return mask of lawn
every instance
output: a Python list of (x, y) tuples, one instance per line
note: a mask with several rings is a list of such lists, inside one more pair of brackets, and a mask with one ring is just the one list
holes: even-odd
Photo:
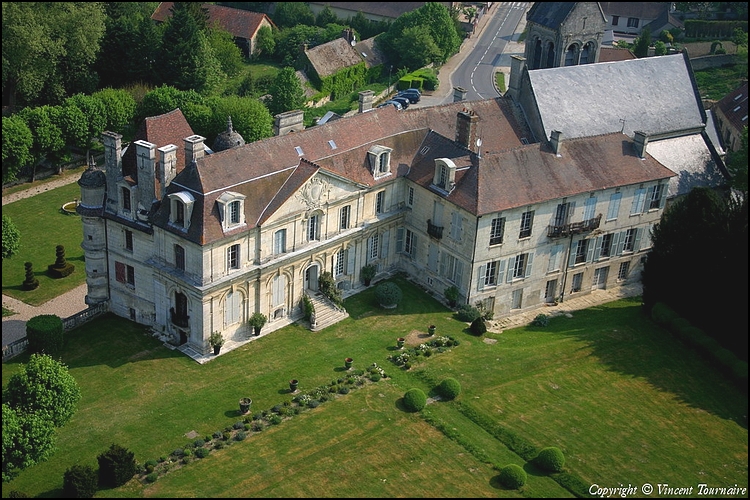
[[(3, 206), (3, 214), (10, 217), (21, 233), (21, 246), (18, 253), (12, 257), (2, 261), (2, 286), (3, 294), (8, 295), (31, 305), (39, 305), (85, 282), (85, 267), (83, 251), (81, 247), (83, 235), (82, 223), (79, 216), (62, 214), (61, 206), (65, 203), (80, 199), (80, 186), (75, 182)], [(53, 279), (47, 273), (47, 266), (56, 262), (56, 245), (64, 245), (66, 260), (75, 265), (75, 271), (69, 276), (59, 279)], [(38, 288), (28, 291), (22, 289), (25, 273), (24, 262), (32, 261), (34, 273), (40, 284)]]
[[(3, 497), (13, 490), (44, 497), (60, 496), (64, 471), (75, 463), (96, 466), (96, 456), (114, 442), (134, 451), (139, 463), (165, 456), (190, 441), (184, 434), (209, 435), (238, 421), (238, 398), (251, 397), (253, 414), (290, 400), (287, 381), (296, 378), (303, 393), (341, 376), (344, 357), (354, 357), (354, 368), (365, 368), (376, 361), (390, 376), (321, 405), (169, 473), (146, 485), (134, 480), (120, 488), (98, 492), (99, 497), (543, 497), (573, 496), (559, 484), (565, 478), (544, 476), (522, 457), (545, 446), (558, 446), (565, 452), (567, 477), (608, 487), (649, 482), (685, 486), (747, 486), (747, 397), (642, 315), (639, 299), (626, 299), (554, 319), (547, 328), (526, 327), (475, 337), (447, 309), (412, 283), (395, 277), (406, 297), (396, 310), (383, 310), (373, 304), (373, 287), (346, 300), (351, 318), (315, 334), (295, 324), (264, 336), (202, 365), (162, 345), (140, 326), (108, 314), (70, 333), (62, 358), (81, 387), (84, 396), (73, 419), (58, 432), (57, 451), (50, 460), (26, 470), (16, 480), (3, 485)], [(398, 336), (424, 336), (428, 324), (437, 325), (437, 335), (453, 335), (461, 344), (427, 358), (421, 357), (408, 372), (388, 362)], [(454, 401), (434, 401), (418, 414), (404, 412), (398, 402), (408, 388), (419, 387), (429, 395), (437, 382), (450, 375), (460, 381), (463, 393)], [(497, 482), (497, 467), (516, 462), (529, 472), (529, 480), (521, 492), (503, 489)], [(24, 355), (3, 366), (3, 386), (28, 358)]]

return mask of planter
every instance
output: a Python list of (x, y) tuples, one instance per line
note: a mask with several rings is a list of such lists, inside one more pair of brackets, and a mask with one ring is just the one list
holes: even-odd
[(398, 338), (397, 339), (397, 346), (400, 350), (401, 349), (404, 347), (405, 343), (405, 338), (401, 337), (400, 337)]
[(218, 355), (220, 354), (221, 348), (223, 346), (213, 346), (213, 351), (214, 355)]
[(252, 401), (250, 398), (241, 398), (239, 401), (240, 412), (241, 414), (245, 414), (249, 412)]
[(289, 381), (290, 392), (294, 393), (297, 391), (298, 387), (298, 381), (297, 379), (293, 379)]
[(428, 334), (429, 336), (433, 336), (434, 335), (436, 330), (436, 326), (434, 325), (430, 325), (428, 328)]
[(261, 332), (261, 327), (254, 327), (254, 332), (255, 336), (260, 336)]
[(348, 357), (345, 360), (345, 367), (347, 370), (351, 368), (353, 363), (353, 359)]

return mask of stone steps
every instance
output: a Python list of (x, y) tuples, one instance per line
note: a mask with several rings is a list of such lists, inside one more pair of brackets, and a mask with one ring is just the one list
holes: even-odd
[(325, 297), (320, 293), (309, 295), (313, 303), (315, 310), (315, 318), (310, 327), (311, 331), (319, 331), (350, 316), (348, 314), (345, 310), (341, 310), (336, 307)]

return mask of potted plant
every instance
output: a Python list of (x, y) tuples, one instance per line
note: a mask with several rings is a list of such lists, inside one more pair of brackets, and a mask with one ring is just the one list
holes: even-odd
[(436, 330), (436, 326), (434, 325), (429, 325), (428, 328), (428, 332), (429, 336), (433, 336), (434, 335)]
[(398, 349), (403, 349), (403, 348), (405, 344), (405, 338), (403, 337), (398, 337), (397, 340), (397, 345)]
[(262, 327), (267, 323), (267, 317), (262, 313), (258, 312), (254, 312), (249, 318), (248, 323), (253, 327), (255, 335), (258, 336), (260, 335)]
[(214, 351), (214, 355), (218, 355), (224, 343), (224, 339), (222, 334), (218, 330), (211, 333), (209, 338), (209, 342), (212, 347)]
[(252, 399), (250, 398), (244, 397), (239, 400), (240, 412), (241, 414), (245, 414), (249, 412), (252, 401)]
[(456, 286), (450, 286), (444, 290), (445, 297), (448, 301), (451, 307), (455, 307), (457, 304), (460, 292)]
[(376, 266), (372, 264), (367, 264), (361, 268), (360, 276), (365, 285), (366, 286), (370, 286), (372, 279), (375, 277), (377, 270)]
[(298, 387), (298, 380), (296, 379), (291, 379), (289, 382), (290, 391), (291, 393), (295, 393), (297, 391)]
[(353, 362), (353, 358), (348, 357), (346, 358), (345, 359), (345, 368), (348, 369), (346, 370), (351, 369)]

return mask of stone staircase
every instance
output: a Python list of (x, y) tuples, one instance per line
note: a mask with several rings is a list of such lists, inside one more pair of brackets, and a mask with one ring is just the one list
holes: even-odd
[(310, 327), (311, 331), (319, 331), (350, 316), (346, 311), (335, 306), (329, 299), (319, 292), (308, 295), (313, 303), (315, 312)]

